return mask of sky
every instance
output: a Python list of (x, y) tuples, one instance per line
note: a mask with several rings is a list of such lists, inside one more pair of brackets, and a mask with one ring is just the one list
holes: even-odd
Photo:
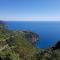
[(11, 21), (18, 21), (16, 20), (21, 21), (60, 21), (60, 0), (0, 0), (0, 20)]

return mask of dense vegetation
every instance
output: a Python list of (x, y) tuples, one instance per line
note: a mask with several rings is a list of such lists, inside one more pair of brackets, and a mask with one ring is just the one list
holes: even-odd
[[(0, 60), (60, 60), (60, 42), (59, 42), (54, 46), (50, 48), (46, 49), (43, 49), (37, 48), (34, 46), (34, 42), (35, 44), (37, 39), (38, 40), (39, 37), (36, 33), (28, 31), (11, 31), (7, 29), (6, 30), (6, 25), (2, 22), (0, 20)], [(35, 41), (33, 40), (35, 37)]]

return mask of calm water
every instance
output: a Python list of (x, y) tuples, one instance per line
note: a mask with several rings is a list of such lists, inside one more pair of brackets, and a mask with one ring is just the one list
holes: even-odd
[(56, 43), (56, 42), (60, 40), (60, 22), (35, 22), (37, 21), (33, 22), (29, 22), (25, 21), (26, 22), (18, 21), (20, 22), (15, 22), (9, 21), (11, 22), (6, 22), (6, 24), (7, 24), (9, 29), (14, 30), (30, 30), (37, 33), (37, 35), (38, 33), (40, 37), (39, 41), (37, 41), (36, 47), (41, 48), (46, 48), (50, 47)]

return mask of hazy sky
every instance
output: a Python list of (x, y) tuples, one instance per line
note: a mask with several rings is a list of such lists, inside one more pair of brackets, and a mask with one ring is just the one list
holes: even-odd
[(47, 19), (47, 21), (52, 20), (60, 20), (60, 0), (0, 0), (0, 19), (3, 20), (30, 20), (28, 21), (33, 20), (31, 21), (37, 20), (41, 20), (39, 21), (44, 20), (46, 21)]

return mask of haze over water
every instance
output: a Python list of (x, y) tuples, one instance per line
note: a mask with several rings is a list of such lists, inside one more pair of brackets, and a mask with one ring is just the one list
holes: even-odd
[(36, 32), (40, 37), (39, 41), (37, 41), (36, 46), (38, 48), (46, 48), (50, 47), (56, 43), (56, 42), (60, 40), (60, 22), (58, 21), (59, 22), (54, 21), (56, 22), (52, 21), (48, 21), (50, 22), (46, 21), (45, 22), (43, 21), (28, 21), (30, 22), (26, 21), (7, 21), (6, 24), (7, 24), (9, 29), (12, 30), (28, 30), (34, 32)]

